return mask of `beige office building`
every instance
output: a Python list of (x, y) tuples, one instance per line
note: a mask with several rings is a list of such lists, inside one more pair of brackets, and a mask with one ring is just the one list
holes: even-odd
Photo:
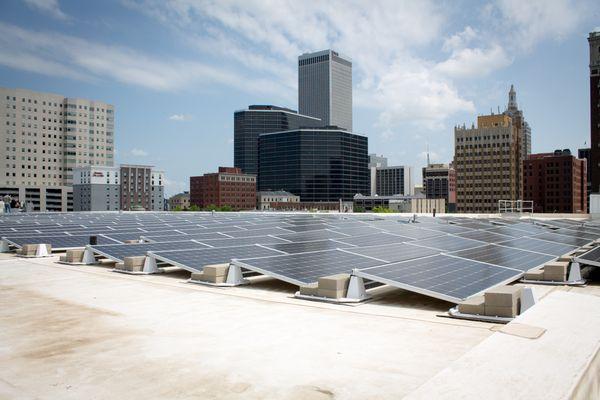
[[(72, 209), (72, 198), (73, 168), (89, 166), (114, 166), (114, 107), (106, 103), (84, 99), (70, 98), (55, 94), (37, 92), (24, 89), (0, 88), (0, 139), (3, 144), (0, 148), (0, 156), (3, 161), (0, 176), (0, 194), (8, 193), (19, 198), (21, 202), (27, 201), (34, 211), (66, 211)], [(60, 205), (56, 202), (48, 207), (46, 200), (49, 196), (61, 199)]]
[(454, 165), (456, 176), (456, 203), (458, 212), (467, 213), (493, 213), (498, 212), (498, 200), (521, 200), (521, 171), (522, 145), (521, 130), (514, 125), (511, 117), (505, 114), (492, 115), (477, 117), (477, 127), (455, 127), (455, 150)]

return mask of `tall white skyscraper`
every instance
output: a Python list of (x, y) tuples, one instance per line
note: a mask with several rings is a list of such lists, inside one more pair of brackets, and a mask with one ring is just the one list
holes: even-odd
[(298, 58), (298, 77), (299, 113), (321, 119), (325, 125), (334, 125), (352, 132), (352, 63), (350, 59), (332, 50), (324, 50), (319, 52), (303, 54)]

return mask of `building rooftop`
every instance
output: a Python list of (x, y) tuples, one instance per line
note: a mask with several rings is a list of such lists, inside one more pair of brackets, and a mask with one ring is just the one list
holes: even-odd
[(600, 338), (600, 288), (597, 284), (581, 288), (535, 287), (541, 302), (517, 322), (546, 330), (541, 339), (528, 339), (499, 331), (503, 325), (439, 318), (451, 304), (394, 289), (361, 306), (337, 305), (293, 299), (293, 286), (269, 279), (244, 287), (224, 289), (184, 283), (188, 274), (176, 273), (147, 276), (121, 275), (104, 266), (69, 266), (56, 263), (57, 258), (19, 259), (11, 255), (0, 255), (2, 346), (0, 391), (6, 398), (141, 398), (150, 399), (229, 398), (342, 399), (455, 398), (464, 392), (466, 397), (531, 398), (562, 399), (587, 376), (585, 368), (597, 368), (592, 359)]

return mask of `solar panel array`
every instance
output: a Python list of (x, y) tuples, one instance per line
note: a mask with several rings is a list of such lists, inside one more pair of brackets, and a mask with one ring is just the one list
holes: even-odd
[[(17, 247), (27, 243), (50, 243), (56, 249), (87, 246), (90, 236), (98, 236), (98, 246), (91, 246), (97, 253), (121, 261), (126, 256), (147, 254), (157, 259), (193, 271), (201, 271), (204, 265), (233, 262), (245, 268), (300, 285), (314, 282), (320, 277), (337, 273), (352, 273), (369, 279), (452, 301), (460, 300), (493, 286), (519, 278), (524, 272), (600, 238), (600, 226), (567, 220), (541, 221), (536, 220), (478, 219), (455, 217), (442, 218), (420, 217), (413, 223), (406, 217), (357, 214), (212, 213), (78, 213), (13, 215), (0, 217), (0, 238)], [(143, 244), (121, 244), (127, 240), (146, 240)]]

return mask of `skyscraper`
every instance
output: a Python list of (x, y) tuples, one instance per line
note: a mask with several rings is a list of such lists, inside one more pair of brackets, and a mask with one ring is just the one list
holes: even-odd
[(509, 99), (507, 107), (504, 114), (510, 116), (516, 129), (521, 131), (521, 156), (524, 161), (530, 153), (531, 155), (531, 128), (524, 118), (523, 111), (518, 108), (516, 96), (516, 92), (512, 84), (509, 91)]
[(245, 110), (239, 110), (234, 113), (234, 167), (240, 168), (244, 173), (251, 174), (258, 174), (258, 138), (260, 134), (296, 129), (304, 127), (318, 127), (324, 125), (320, 119), (304, 115), (299, 114), (295, 111), (287, 108), (270, 105), (251, 105)]
[(591, 189), (592, 193), (600, 193), (600, 32), (591, 32), (588, 39), (590, 50), (590, 112), (591, 134), (591, 150), (589, 167), (591, 170), (591, 181), (592, 179)]
[(6, 111), (0, 115), (0, 140), (7, 145), (0, 148), (0, 156), (4, 162), (0, 179), (0, 194), (10, 194), (22, 203), (26, 201), (34, 211), (66, 211), (72, 209), (72, 197), (73, 169), (77, 167), (91, 166), (112, 166), (114, 162), (114, 107), (107, 103), (21, 89), (0, 88), (0, 108)]
[(336, 126), (352, 132), (352, 63), (350, 59), (332, 50), (324, 50), (319, 52), (303, 54), (298, 58), (298, 95), (299, 113), (321, 119), (324, 125)]
[(310, 128), (263, 134), (259, 136), (259, 191), (284, 190), (299, 196), (302, 202), (328, 202), (342, 200), (351, 201), (356, 193), (369, 193), (368, 148), (368, 137), (335, 128)]
[(458, 212), (479, 213), (498, 212), (498, 200), (508, 200), (515, 201), (521, 199), (521, 149), (520, 131), (513, 124), (511, 117), (505, 114), (495, 114), (477, 117), (477, 127), (466, 128), (465, 126), (455, 128), (455, 147), (454, 166), (456, 174), (456, 203)]

